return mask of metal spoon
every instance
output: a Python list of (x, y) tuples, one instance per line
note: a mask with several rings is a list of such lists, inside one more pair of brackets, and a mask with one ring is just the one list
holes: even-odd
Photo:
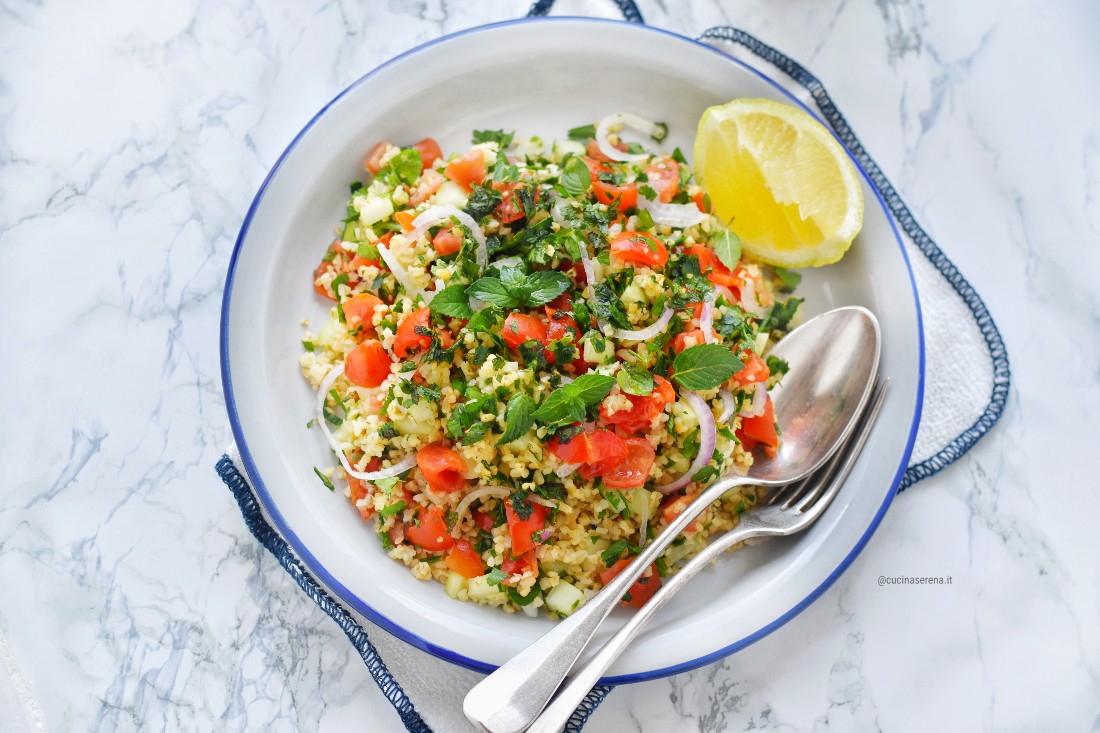
[(801, 480), (822, 466), (848, 437), (871, 394), (877, 376), (880, 350), (880, 332), (876, 317), (862, 307), (842, 307), (816, 317), (791, 332), (771, 352), (791, 366), (780, 386), (772, 392), (776, 419), (783, 437), (775, 457), (757, 459), (745, 476), (729, 475), (715, 482), (655, 538), (637, 558), (587, 603), (474, 687), (464, 699), (463, 712), (472, 723), (492, 733), (521, 733), (537, 718), (601, 624), (632, 584), (703, 510), (729, 490), (744, 485), (775, 487)]

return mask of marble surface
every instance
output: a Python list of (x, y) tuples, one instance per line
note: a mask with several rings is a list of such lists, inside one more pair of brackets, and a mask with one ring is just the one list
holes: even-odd
[[(230, 440), (218, 371), (218, 313), (226, 265), (241, 218), (267, 170), (300, 127), (340, 89), (384, 59), (443, 33), (524, 13), (526, 3), (429, 0), (309, 3), (192, 0), (180, 3), (0, 0), (0, 341), (5, 377), (0, 384), (0, 665), (14, 683), (0, 690), (0, 730), (232, 729), (393, 730), (400, 723), (345, 639), (250, 536), (212, 466)], [(1100, 103), (1091, 91), (1100, 88), (1100, 9), (1094, 3), (978, 0), (962, 5), (901, 0), (651, 1), (639, 3), (649, 23), (691, 35), (717, 23), (738, 25), (812, 67), (930, 232), (984, 297), (1007, 342), (1015, 378), (1007, 411), (996, 430), (958, 464), (901, 495), (852, 569), (801, 616), (754, 646), (711, 667), (614, 691), (592, 719), (592, 731), (1100, 729), (1100, 568), (1094, 518), (1100, 513), (1093, 468), (1100, 401)], [(933, 588), (879, 587), (878, 575), (952, 575), (953, 585)]]

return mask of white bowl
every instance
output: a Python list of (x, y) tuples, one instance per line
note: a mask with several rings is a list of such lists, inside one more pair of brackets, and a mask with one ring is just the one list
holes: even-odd
[[(450, 600), (439, 583), (416, 581), (404, 566), (385, 557), (375, 534), (341, 494), (326, 492), (311, 469), (336, 463), (319, 432), (305, 427), (312, 414), (313, 392), (298, 372), (302, 317), (320, 324), (328, 306), (314, 295), (309, 277), (344, 213), (349, 181), (361, 178), (364, 153), (380, 138), (407, 144), (432, 135), (448, 153), (466, 149), (472, 129), (505, 129), (552, 138), (615, 111), (631, 111), (669, 124), (668, 146), (689, 152), (702, 109), (740, 97), (767, 97), (795, 103), (778, 85), (738, 61), (695, 41), (645, 26), (602, 20), (547, 18), (500, 23), (454, 34), (407, 52), (361, 78), (318, 113), (281, 156), (248, 211), (231, 260), (223, 303), (222, 354), (224, 388), (235, 439), (257, 494), (271, 520), (311, 571), (347, 604), (407, 642), (455, 663), (486, 671), (506, 661), (549, 628), (553, 621)], [(754, 642), (794, 616), (835, 580), (865, 544), (885, 512), (909, 458), (919, 417), (923, 380), (923, 348), (919, 309), (913, 278), (892, 220), (864, 176), (866, 211), (863, 231), (842, 263), (806, 273), (799, 290), (807, 316), (847, 303), (866, 306), (880, 318), (883, 336), (881, 373), (894, 380), (882, 414), (861, 461), (831, 508), (812, 529), (789, 541), (777, 541), (731, 554), (681, 592), (614, 665), (605, 681), (615, 683), (661, 677), (710, 662)], [(617, 611), (601, 634), (610, 636), (628, 611)]]

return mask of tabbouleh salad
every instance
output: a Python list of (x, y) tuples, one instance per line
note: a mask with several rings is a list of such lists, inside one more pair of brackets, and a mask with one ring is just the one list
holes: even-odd
[[(380, 141), (365, 159), (368, 182), (352, 182), (346, 219), (312, 276), (316, 293), (332, 302), (328, 321), (303, 337), (302, 373), (319, 394), (313, 427), (323, 429), (341, 466), (313, 469), (331, 491), (343, 477), (342, 491), (374, 529), (382, 549), (421, 580), (438, 580), (452, 598), (536, 614), (568, 615), (607, 582), (716, 477), (751, 466), (753, 450), (773, 452), (779, 441), (768, 391), (788, 368), (766, 350), (789, 329), (802, 301), (789, 295), (799, 276), (743, 259), (738, 238), (710, 213), (709, 202), (680, 151), (650, 153), (664, 139), (667, 127), (618, 113), (552, 143), (499, 130), (475, 130), (469, 150), (447, 157), (430, 137), (406, 148)], [(734, 489), (705, 511), (633, 586), (623, 601), (641, 607), (676, 565), (700, 550), (710, 535), (730, 530), (762, 494), (751, 487)], [(647, 145), (625, 141), (624, 127), (640, 131)]]

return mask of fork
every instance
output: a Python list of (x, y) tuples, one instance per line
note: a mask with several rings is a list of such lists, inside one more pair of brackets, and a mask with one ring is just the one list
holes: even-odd
[(885, 378), (877, 388), (858, 425), (846, 442), (828, 463), (806, 479), (780, 488), (765, 497), (764, 501), (743, 516), (739, 525), (711, 543), (673, 575), (579, 671), (565, 683), (551, 702), (528, 729), (526, 733), (558, 733), (602, 675), (638, 634), (647, 621), (701, 570), (732, 546), (750, 539), (794, 534), (806, 529), (822, 515), (848, 477), (864, 446), (881, 407), (889, 381)]

